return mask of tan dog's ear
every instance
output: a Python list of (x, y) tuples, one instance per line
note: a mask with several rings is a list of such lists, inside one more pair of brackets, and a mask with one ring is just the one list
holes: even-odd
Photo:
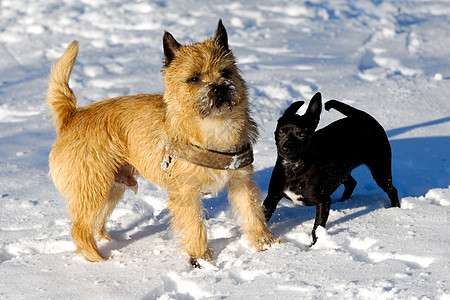
[(220, 18), (218, 24), (214, 37), (213, 38), (213, 42), (222, 47), (224, 51), (229, 51), (228, 42), (228, 38), (226, 30), (222, 23), (222, 21)]
[(182, 45), (176, 41), (174, 37), (168, 32), (167, 31), (164, 33), (163, 42), (163, 46), (165, 58), (165, 67), (169, 66), (169, 65), (172, 61), (174, 59), (177, 57), (177, 52), (179, 48), (181, 48)]

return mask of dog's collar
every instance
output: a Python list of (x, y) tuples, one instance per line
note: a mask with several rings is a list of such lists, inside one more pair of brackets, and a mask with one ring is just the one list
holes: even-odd
[(247, 144), (241, 151), (229, 153), (230, 152), (221, 152), (213, 150), (205, 149), (195, 145), (181, 143), (177, 141), (169, 140), (166, 145), (166, 154), (169, 160), (165, 162), (167, 166), (171, 163), (171, 158), (174, 158), (204, 167), (221, 170), (232, 170), (242, 168), (252, 163), (253, 161), (253, 153), (251, 145)]

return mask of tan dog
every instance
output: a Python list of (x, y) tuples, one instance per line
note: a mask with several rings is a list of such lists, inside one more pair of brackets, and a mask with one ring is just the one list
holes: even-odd
[(197, 259), (201, 258), (211, 260), (211, 252), (207, 247), (203, 211), (201, 199), (205, 194), (214, 193), (226, 187), (234, 211), (240, 215), (243, 230), (251, 244), (259, 250), (264, 250), (264, 245), (280, 241), (270, 233), (262, 212), (260, 201), (260, 192), (253, 178), (252, 156), (251, 147), (257, 136), (256, 125), (249, 115), (246, 84), (238, 72), (233, 54), (228, 47), (227, 33), (220, 20), (213, 39), (186, 46), (179, 44), (170, 33), (166, 32), (163, 39), (165, 62), (163, 72), (165, 95), (150, 95), (146, 94), (113, 98), (77, 108), (77, 99), (68, 85), (69, 77), (76, 60), (79, 44), (75, 41), (71, 43), (62, 57), (52, 68), (49, 85), (47, 101), (52, 112), (58, 136), (49, 158), (51, 175), (56, 186), (66, 199), (73, 223), (71, 233), (77, 248), (89, 261), (101, 261), (105, 259), (98, 250), (96, 240), (111, 239), (105, 228), (106, 221), (127, 187), (137, 191), (137, 182), (134, 177), (138, 174), (167, 190), (169, 194), (168, 204), (172, 218), (172, 228), (181, 235), (184, 249), (190, 256), (192, 265), (198, 266)]

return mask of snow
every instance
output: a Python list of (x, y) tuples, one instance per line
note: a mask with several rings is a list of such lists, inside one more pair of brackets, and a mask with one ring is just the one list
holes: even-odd
[[(386, 0), (286, 1), (252, 0), (239, 2), (183, 1), (141, 1), (4, 0), (0, 3), (0, 298), (21, 299), (295, 299), (349, 298), (362, 299), (450, 299), (450, 235), (450, 84), (450, 4), (440, 0)], [(276, 154), (273, 133), (278, 118), (291, 101), (307, 101), (318, 90), (325, 99), (338, 99), (369, 112), (385, 127), (392, 146), (394, 183), (399, 191), (402, 208), (389, 208), (389, 199), (376, 185), (364, 166), (352, 172), (358, 184), (350, 200), (337, 204), (342, 188), (335, 194), (327, 227), (317, 229), (318, 243), (310, 248), (314, 208), (298, 206), (283, 199), (270, 222), (271, 230), (286, 241), (264, 252), (255, 252), (241, 235), (227, 203), (225, 192), (204, 201), (210, 247), (215, 253), (213, 262), (201, 262), (203, 269), (192, 269), (176, 238), (168, 229), (169, 218), (166, 206), (166, 193), (140, 178), (138, 195), (129, 190), (110, 218), (108, 228), (115, 241), (100, 243), (101, 252), (115, 256), (107, 262), (89, 263), (73, 252), (65, 204), (48, 177), (48, 155), (56, 136), (45, 103), (45, 94), (50, 66), (72, 40), (80, 40), (80, 53), (70, 83), (81, 105), (120, 95), (164, 92), (161, 75), (163, 31), (168, 30), (181, 42), (199, 41), (213, 34), (220, 17), (229, 33), (229, 41), (248, 85), (254, 119), (259, 124), (261, 135), (254, 151), (257, 180), (265, 197)], [(341, 117), (338, 112), (323, 112), (320, 128)]]

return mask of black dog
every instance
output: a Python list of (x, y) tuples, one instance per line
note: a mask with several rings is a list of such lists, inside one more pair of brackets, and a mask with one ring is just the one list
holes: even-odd
[(358, 166), (364, 164), (368, 166), (377, 184), (386, 192), (390, 199), (392, 207), (400, 207), (396, 188), (392, 185), (391, 162), (391, 148), (385, 132), (381, 125), (372, 117), (368, 114), (338, 101), (330, 100), (325, 105), (326, 110), (333, 108), (347, 116), (315, 132), (319, 122), (322, 105), (321, 94), (317, 92), (311, 100), (306, 113), (300, 116), (295, 113), (304, 104), (303, 100), (290, 105), (278, 122), (275, 134), (278, 156), (269, 184), (268, 195), (263, 203), (265, 210), (265, 217), (268, 222), (282, 197), (288, 198), (297, 204), (316, 207), (316, 214), (314, 226), (312, 231), (313, 245), (317, 240), (315, 231), (319, 225), (325, 227), (328, 218), (331, 201), (330, 195), (343, 183), (345, 189), (340, 201), (344, 201), (350, 197), (356, 185), (356, 181), (351, 175), (351, 171)]

